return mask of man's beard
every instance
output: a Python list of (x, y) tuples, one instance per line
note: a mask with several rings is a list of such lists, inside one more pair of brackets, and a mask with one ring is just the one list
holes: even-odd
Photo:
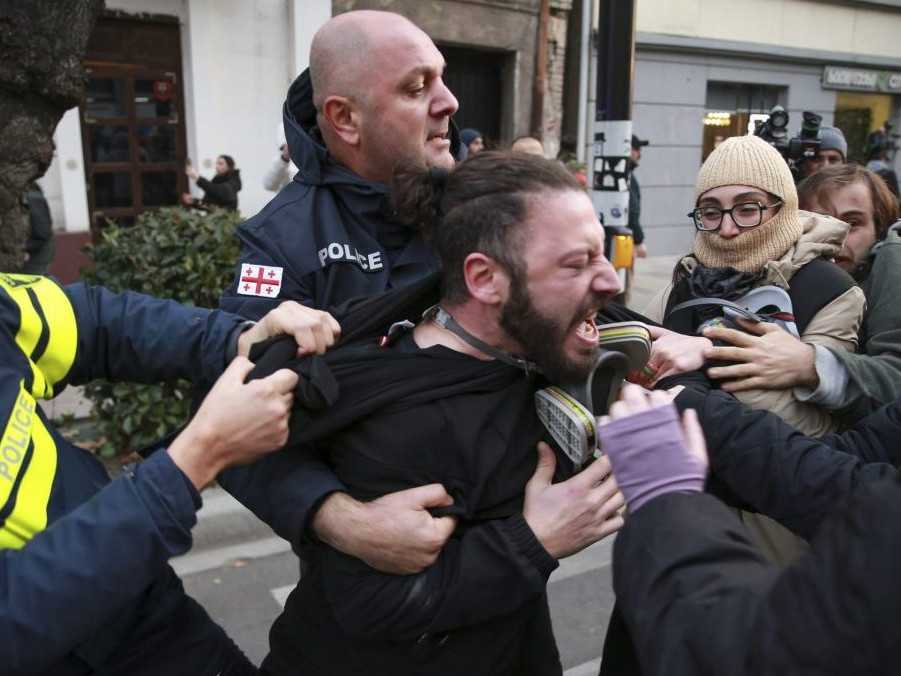
[(584, 381), (588, 376), (600, 350), (597, 346), (584, 359), (574, 360), (567, 357), (564, 350), (564, 342), (574, 325), (583, 321), (591, 306), (587, 305), (576, 314), (569, 324), (561, 326), (558, 322), (541, 314), (534, 305), (525, 284), (520, 275), (512, 274), (511, 279), (511, 294), (501, 311), (499, 323), (506, 333), (522, 345), (526, 351), (525, 357), (536, 363), (550, 382), (562, 384)]

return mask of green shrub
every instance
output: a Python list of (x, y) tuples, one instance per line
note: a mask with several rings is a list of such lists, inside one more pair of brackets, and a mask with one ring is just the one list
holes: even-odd
[[(114, 291), (132, 290), (201, 307), (216, 308), (221, 291), (230, 283), (239, 254), (239, 244), (233, 232), (241, 219), (237, 212), (218, 211), (204, 213), (173, 207), (144, 212), (133, 226), (118, 226), (110, 222), (102, 231), (96, 244), (87, 246), (86, 250), (95, 267), (84, 275), (87, 281), (104, 286)], [(92, 402), (92, 414), (98, 433), (105, 439), (99, 448), (100, 454), (107, 457), (140, 449), (174, 430), (187, 419), (191, 397), (191, 385), (183, 381), (153, 385), (141, 385), (98, 381), (85, 387), (85, 394)]]

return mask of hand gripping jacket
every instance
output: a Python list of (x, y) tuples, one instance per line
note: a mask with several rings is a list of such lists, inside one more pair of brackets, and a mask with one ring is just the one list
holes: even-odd
[(235, 647), (197, 604), (188, 598), (166, 560), (187, 550), (200, 496), (163, 451), (130, 474), (110, 483), (102, 465), (89, 453), (69, 443), (52, 427), (37, 402), (55, 396), (68, 384), (99, 378), (142, 381), (187, 377), (201, 381), (214, 379), (224, 367), (226, 349), (242, 323), (238, 318), (130, 293), (118, 295), (77, 284), (64, 289), (48, 278), (0, 273), (0, 597), (0, 646), (3, 674), (216, 674), (235, 662)]

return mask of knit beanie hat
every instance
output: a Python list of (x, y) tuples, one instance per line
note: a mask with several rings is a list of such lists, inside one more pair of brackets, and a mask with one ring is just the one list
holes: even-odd
[(461, 140), (464, 145), (468, 147), (473, 141), (482, 136), (481, 132), (475, 129), (471, 128), (464, 128), (460, 133)]
[(743, 229), (739, 235), (729, 239), (721, 237), (718, 232), (697, 232), (694, 245), (694, 255), (703, 266), (715, 268), (731, 267), (743, 272), (759, 272), (770, 260), (777, 260), (784, 256), (803, 234), (803, 228), (799, 215), (797, 194), (792, 175), (785, 161), (776, 149), (757, 136), (749, 135), (728, 138), (710, 154), (700, 170), (695, 189), (696, 205), (705, 192), (718, 187), (732, 185), (748, 185), (781, 198), (782, 206), (776, 216), (766, 220), (772, 211), (764, 212), (762, 224), (753, 228)]
[(845, 137), (843, 133), (839, 128), (830, 126), (821, 126), (818, 133), (818, 139), (821, 141), (820, 150), (836, 150), (841, 153), (843, 160), (847, 160), (847, 155), (848, 145)]

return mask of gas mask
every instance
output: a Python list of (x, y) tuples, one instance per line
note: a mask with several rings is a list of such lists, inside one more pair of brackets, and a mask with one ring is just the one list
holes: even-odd
[(584, 381), (550, 386), (535, 392), (535, 406), (539, 418), (549, 432), (554, 443), (573, 463), (577, 470), (598, 454), (596, 418), (607, 413), (610, 406), (618, 397), (623, 382), (628, 374), (642, 369), (650, 358), (651, 346), (650, 334), (642, 324), (637, 322), (624, 322), (598, 326), (600, 352), (588, 376)]

